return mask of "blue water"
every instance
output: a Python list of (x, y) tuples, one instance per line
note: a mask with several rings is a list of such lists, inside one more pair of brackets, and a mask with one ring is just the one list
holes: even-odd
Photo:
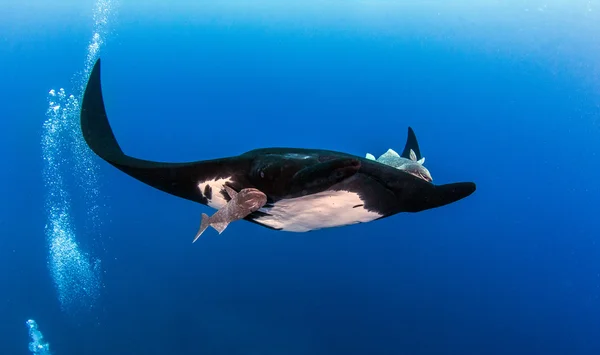
[[(42, 145), (49, 89), (63, 87), (76, 92), (77, 73), (83, 71), (94, 24), (92, 18), (95, 1), (26, 4), (9, 0), (9, 11), (0, 15), (0, 101), (2, 105), (0, 239), (0, 354), (29, 354), (27, 320), (33, 318), (55, 354), (600, 354), (600, 219), (596, 216), (600, 199), (600, 43), (591, 34), (600, 32), (600, 3), (591, 1), (522, 4), (486, 2), (403, 4), (399, 2), (224, 2), (220, 4), (177, 2), (116, 3), (101, 51), (104, 96), (110, 121), (123, 150), (131, 156), (158, 161), (188, 161), (236, 155), (254, 148), (280, 146), (330, 149), (360, 155), (403, 149), (407, 126), (413, 126), (435, 184), (474, 180), (479, 188), (472, 196), (448, 206), (415, 214), (400, 214), (381, 221), (302, 234), (272, 231), (246, 222), (233, 223), (221, 236), (209, 229), (197, 243), (191, 244), (202, 212), (211, 213), (209, 208), (159, 192), (128, 177), (92, 155), (98, 184), (101, 225), (91, 228), (86, 194), (75, 186), (78, 176), (65, 178), (76, 239), (83, 253), (101, 262), (98, 298), (82, 299), (79, 308), (64, 307), (50, 268), (47, 195)], [(62, 150), (67, 168), (82, 157)]]

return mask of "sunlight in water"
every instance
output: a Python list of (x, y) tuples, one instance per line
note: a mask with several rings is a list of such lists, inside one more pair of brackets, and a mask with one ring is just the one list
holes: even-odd
[[(89, 150), (80, 132), (80, 123), (79, 119), (80, 103), (78, 99), (83, 93), (85, 85), (93, 64), (108, 33), (107, 25), (114, 6), (110, 0), (99, 0), (94, 7), (94, 32), (89, 45), (83, 71), (77, 74), (75, 79), (76, 93), (68, 95), (64, 89), (50, 90), (48, 98), (49, 107), (47, 111), (42, 138), (42, 151), (44, 162), (44, 180), (46, 188), (46, 208), (47, 216), (46, 233), (49, 249), (49, 267), (62, 309), (66, 312), (92, 308), (99, 297), (102, 286), (100, 260), (81, 250), (81, 246), (77, 241), (76, 224), (80, 234), (83, 230), (94, 239), (99, 237), (100, 223), (100, 205), (97, 174), (97, 166), (94, 161), (93, 153)], [(72, 213), (71, 196), (82, 196), (86, 204), (86, 221), (76, 221)]]
[(47, 355), (51, 355), (49, 348), (49, 344), (44, 341), (42, 333), (38, 330), (38, 326), (35, 320), (30, 319), (25, 322), (29, 328), (29, 334), (31, 341), (29, 344), (29, 349), (32, 354)]

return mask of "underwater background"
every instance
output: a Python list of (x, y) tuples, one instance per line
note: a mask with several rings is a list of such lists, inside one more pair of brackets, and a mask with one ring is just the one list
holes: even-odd
[[(600, 354), (600, 343), (600, 79), (600, 1), (220, 1), (3, 1), (0, 16), (1, 179), (0, 184), (0, 355), (51, 354)], [(202, 212), (213, 213), (212, 209), (162, 193), (132, 179), (97, 158), (85, 145), (78, 129), (78, 105), (91, 63), (101, 56), (104, 100), (116, 136), (127, 155), (158, 161), (190, 161), (236, 155), (255, 148), (279, 146), (330, 149), (362, 156), (403, 149), (408, 125), (414, 128), (435, 184), (474, 180), (478, 188), (472, 196), (447, 206), (414, 214), (403, 213), (375, 222), (306, 233), (277, 232), (243, 221), (231, 224), (221, 236), (211, 229), (192, 245)], [(29, 349), (30, 342), (50, 347)]]

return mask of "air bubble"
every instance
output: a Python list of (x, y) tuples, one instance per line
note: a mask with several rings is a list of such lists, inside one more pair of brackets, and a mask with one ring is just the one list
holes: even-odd
[[(49, 250), (48, 263), (59, 301), (63, 310), (74, 311), (93, 307), (100, 295), (100, 291), (103, 287), (101, 277), (101, 261), (91, 253), (84, 252), (77, 240), (75, 224), (88, 227), (79, 229), (99, 240), (100, 220), (100, 199), (95, 158), (82, 137), (79, 119), (80, 105), (78, 99), (83, 93), (83, 89), (107, 33), (108, 19), (112, 12), (113, 5), (110, 0), (101, 0), (96, 3), (94, 14), (95, 28), (88, 49), (84, 65), (85, 71), (75, 78), (77, 91), (73, 94), (67, 94), (64, 88), (48, 91), (48, 108), (41, 141), (43, 158), (45, 164), (43, 173), (46, 190), (46, 209), (47, 213), (46, 234)], [(86, 221), (76, 221), (72, 212), (71, 195), (83, 195), (86, 203)], [(78, 184), (67, 184), (73, 177)]]

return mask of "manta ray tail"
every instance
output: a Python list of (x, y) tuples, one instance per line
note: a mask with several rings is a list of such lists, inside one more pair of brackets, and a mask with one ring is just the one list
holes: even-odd
[(410, 151), (413, 150), (416, 156), (417, 161), (418, 160), (422, 159), (421, 153), (420, 150), (416, 136), (412, 128), (408, 126), (408, 134), (407, 139), (404, 150), (403, 151), (401, 155), (401, 157), (408, 159), (410, 159)]

